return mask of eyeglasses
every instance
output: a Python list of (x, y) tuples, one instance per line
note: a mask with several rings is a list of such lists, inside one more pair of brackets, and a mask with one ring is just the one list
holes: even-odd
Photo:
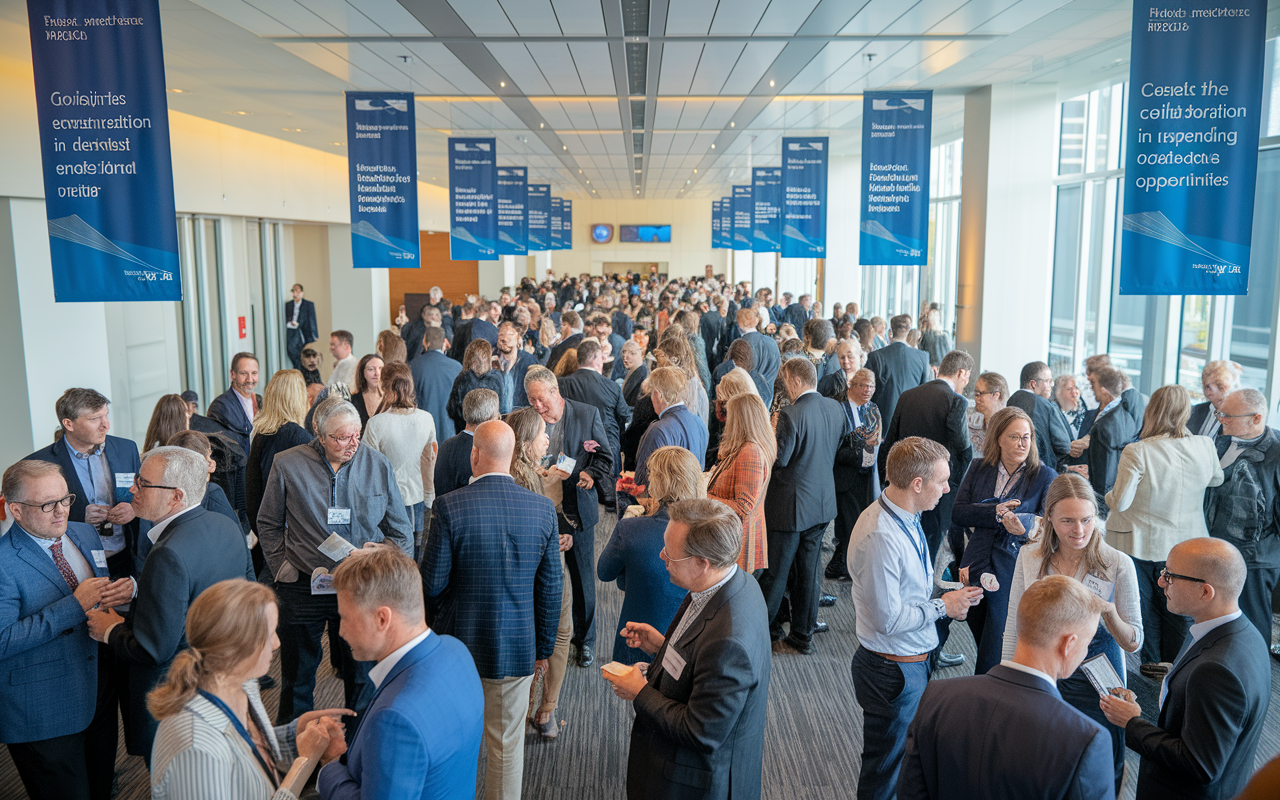
[(36, 504), (19, 501), (11, 501), (22, 505), (34, 508), (39, 508), (42, 513), (48, 514), (53, 512), (56, 507), (60, 506), (64, 508), (68, 508), (75, 503), (76, 495), (73, 493), (62, 498), (41, 504)]
[(1208, 583), (1206, 580), (1198, 578), (1178, 574), (1170, 572), (1166, 568), (1162, 568), (1158, 576), (1168, 584), (1171, 584), (1173, 580), (1177, 579), (1191, 582), (1202, 583)]
[(1251, 413), (1247, 414), (1227, 414), (1215, 409), (1214, 414), (1220, 420), (1235, 418), (1244, 418), (1256, 416), (1257, 415)]
[(359, 433), (344, 436), (329, 435), (326, 438), (344, 447), (353, 442), (358, 442), (360, 437)]
[(671, 558), (664, 547), (660, 552), (661, 557), (665, 560), (671, 563), (675, 563), (680, 562), (694, 557), (690, 556), (683, 558), (675, 559), (677, 558)]
[(979, 397), (987, 395), (991, 395), (998, 394), (998, 391), (981, 391), (975, 390), (974, 395), (975, 400)]
[(144, 489), (149, 489), (153, 488), (173, 490), (179, 487), (153, 484), (148, 482), (139, 475), (135, 475), (134, 486), (135, 488)]
[(1030, 434), (1023, 435), (1021, 436), (1013, 434), (1009, 434), (1004, 437), (1011, 443), (1029, 444), (1032, 438)]

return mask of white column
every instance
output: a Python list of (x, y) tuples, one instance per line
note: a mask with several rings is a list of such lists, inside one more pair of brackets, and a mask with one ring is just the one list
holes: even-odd
[[(389, 276), (386, 268), (353, 268), (350, 224), (330, 224), (328, 228), (329, 274), (333, 324), (335, 329), (345, 329), (353, 334), (355, 341), (353, 352), (357, 355), (373, 352), (378, 333), (391, 325)], [(326, 341), (327, 331), (320, 331), (322, 341)]]
[(537, 251), (534, 253), (536, 273), (534, 279), (540, 283), (542, 281), (546, 279), (548, 271), (554, 268), (552, 256), (553, 251)]
[(753, 292), (763, 288), (773, 289), (777, 278), (777, 258), (775, 254), (769, 253), (754, 253), (750, 251), (737, 250), (733, 252), (735, 264), (749, 265)]

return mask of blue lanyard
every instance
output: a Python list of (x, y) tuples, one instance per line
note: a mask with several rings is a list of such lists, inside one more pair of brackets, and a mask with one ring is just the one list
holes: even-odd
[(904, 521), (888, 507), (882, 495), (876, 500), (882, 508), (897, 524), (911, 543), (921, 562), (926, 578), (926, 583), (931, 579), (931, 571), (929, 567), (927, 551), (927, 544), (918, 539)]
[[(238, 733), (244, 740), (255, 757), (273, 789), (278, 788), (275, 771), (271, 769), (263, 758), (258, 748), (245, 728), (234, 713), (221, 699), (210, 693), (203, 690), (197, 690), (200, 695), (220, 710), (231, 722)], [(246, 711), (252, 717), (252, 708)]]

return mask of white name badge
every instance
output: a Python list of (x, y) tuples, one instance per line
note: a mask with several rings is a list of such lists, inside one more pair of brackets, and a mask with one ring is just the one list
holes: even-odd
[(100, 569), (107, 569), (107, 560), (104, 550), (92, 550), (91, 552), (95, 565)]
[(332, 525), (349, 525), (351, 521), (351, 508), (329, 508), (327, 514), (327, 524)]
[(115, 473), (115, 485), (117, 489), (128, 489), (132, 487), (135, 481), (135, 473)]
[(1091, 591), (1107, 602), (1112, 602), (1114, 597), (1115, 584), (1101, 579), (1096, 576), (1090, 574), (1085, 576), (1083, 584)]
[(664, 657), (662, 663), (662, 668), (676, 680), (680, 679), (686, 664), (685, 659), (677, 652), (673, 646), (668, 646), (665, 651)]

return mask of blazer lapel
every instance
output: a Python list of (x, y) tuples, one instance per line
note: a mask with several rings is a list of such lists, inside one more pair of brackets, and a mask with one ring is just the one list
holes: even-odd
[[(107, 577), (108, 573), (107, 569), (99, 567), (95, 561), (93, 555), (93, 542), (82, 535), (76, 526), (69, 525), (67, 531), (67, 536), (79, 550), (94, 573), (95, 577)], [(103, 553), (105, 559), (105, 550)]]
[(1219, 626), (1210, 631), (1191, 645), (1183, 656), (1178, 659), (1167, 675), (1165, 679), (1171, 687), (1175, 674), (1207, 648), (1226, 636), (1237, 632), (1243, 625), (1250, 624), (1243, 615), (1234, 620)]
[(687, 593), (666, 632), (666, 637), (662, 646), (655, 655), (652, 666), (648, 672), (648, 682), (656, 687), (659, 673), (663, 671), (661, 666), (667, 647), (671, 645), (670, 638), (682, 617), (691, 603), (692, 595)]
[(16, 524), (10, 531), (6, 538), (10, 539), (20, 558), (32, 566), (49, 580), (62, 592), (64, 596), (72, 594), (72, 590), (54, 564), (52, 558), (23, 530)]
[(365, 707), (366, 711), (357, 720), (357, 727), (351, 738), (349, 749), (353, 748), (363, 726), (363, 720), (377, 701), (382, 691), (396, 679), (396, 677), (410, 667), (425, 658), (440, 645), (440, 636), (433, 631), (432, 635), (428, 635), (425, 639), (403, 656), (389, 672), (385, 678), (373, 693)]
[(698, 618), (692, 621), (687, 627), (676, 644), (679, 650), (684, 650), (702, 631), (709, 620), (713, 618), (722, 606), (737, 593), (741, 586), (742, 570), (735, 570), (734, 576), (718, 591), (712, 596), (703, 608)]

